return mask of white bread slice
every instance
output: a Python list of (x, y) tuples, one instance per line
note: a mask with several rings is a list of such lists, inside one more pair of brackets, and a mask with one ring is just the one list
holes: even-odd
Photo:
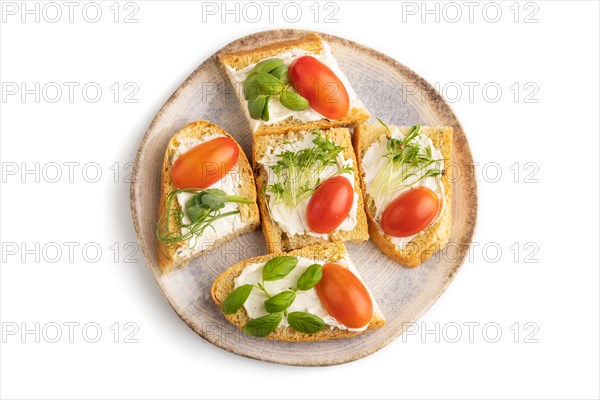
[(279, 227), (278, 223), (272, 220), (268, 208), (268, 201), (265, 197), (265, 190), (269, 180), (266, 167), (257, 162), (266, 154), (269, 147), (276, 148), (281, 147), (283, 143), (294, 139), (305, 132), (288, 132), (284, 134), (262, 135), (255, 135), (253, 139), (253, 164), (258, 192), (258, 202), (262, 220), (262, 227), (269, 252), (282, 252), (322, 243), (338, 241), (345, 241), (360, 242), (365, 241), (369, 238), (367, 221), (364, 209), (364, 204), (359, 175), (356, 167), (357, 163), (348, 128), (333, 128), (320, 132), (325, 136), (331, 139), (338, 145), (344, 147), (343, 155), (346, 160), (352, 159), (354, 168), (354, 190), (358, 195), (358, 201), (356, 215), (357, 223), (351, 231), (334, 231), (325, 239), (306, 234), (289, 236)]
[[(250, 204), (237, 204), (243, 225), (226, 236), (220, 237), (215, 241), (202, 246), (198, 250), (194, 249), (189, 255), (179, 256), (177, 250), (188, 246), (188, 242), (164, 243), (158, 240), (158, 259), (162, 272), (165, 273), (178, 266), (187, 264), (188, 261), (215, 248), (220, 244), (239, 235), (256, 229), (260, 223), (258, 209), (256, 203)], [(220, 127), (207, 121), (199, 120), (186, 125), (173, 136), (167, 146), (163, 163), (159, 218), (159, 223), (165, 212), (165, 201), (169, 193), (177, 190), (172, 181), (172, 169), (177, 156), (177, 149), (181, 142), (190, 139), (200, 139), (209, 135), (218, 135), (233, 138)], [(256, 201), (256, 190), (251, 168), (242, 148), (240, 146), (238, 163), (233, 167), (238, 169), (239, 183), (239, 194), (250, 200)], [(177, 219), (172, 212), (169, 226), (177, 226)], [(181, 210), (178, 201), (173, 201), (176, 210)], [(225, 220), (233, 217), (226, 217)]]
[[(452, 137), (453, 131), (451, 127), (435, 127), (421, 126), (420, 133), (429, 137), (435, 148), (440, 150), (444, 159), (444, 169), (441, 177), (441, 181), (444, 188), (444, 207), (442, 213), (437, 221), (419, 233), (401, 250), (397, 249), (395, 245), (383, 231), (378, 223), (374, 220), (375, 212), (375, 206), (372, 198), (365, 188), (364, 181), (364, 172), (362, 162), (363, 157), (370, 145), (388, 134), (387, 129), (381, 124), (363, 125), (356, 126), (353, 138), (353, 142), (357, 157), (366, 207), (370, 236), (374, 243), (389, 257), (398, 263), (408, 267), (415, 267), (426, 261), (436, 252), (444, 247), (449, 241), (451, 230), (452, 198), (452, 170), (451, 166), (452, 160)], [(399, 127), (400, 131), (406, 134), (410, 127)]]
[[(336, 262), (348, 256), (345, 246), (340, 242), (306, 247), (286, 253), (269, 254), (245, 260), (231, 267), (217, 277), (211, 289), (211, 296), (220, 309), (221, 304), (227, 296), (234, 288), (234, 279), (239, 276), (246, 266), (256, 263), (263, 263), (279, 255), (298, 256), (328, 262)], [(307, 342), (346, 338), (354, 336), (383, 327), (387, 321), (373, 298), (373, 305), (374, 313), (368, 328), (361, 332), (351, 331), (334, 327), (330, 329), (326, 328), (314, 334), (307, 334), (295, 331), (293, 328), (280, 326), (265, 338), (270, 339), (291, 342)], [(237, 313), (225, 316), (232, 324), (241, 329), (250, 320), (243, 306)]]
[[(233, 52), (220, 53), (218, 57), (224, 68), (234, 88), (246, 116), (250, 121), (250, 117), (247, 108), (247, 101), (241, 96), (236, 83), (226, 67), (230, 67), (239, 70), (265, 59), (293, 49), (300, 49), (312, 54), (319, 54), (323, 49), (323, 39), (316, 33), (311, 33), (301, 38), (273, 43), (261, 47)], [(317, 127), (321, 129), (328, 129), (334, 127), (352, 126), (367, 121), (370, 117), (369, 113), (365, 106), (358, 108), (351, 107), (346, 117), (334, 120), (323, 119), (304, 122), (298, 119), (290, 117), (278, 123), (268, 124), (261, 123), (254, 133), (255, 135), (268, 134), (284, 133), (290, 130), (306, 130), (311, 127)]]

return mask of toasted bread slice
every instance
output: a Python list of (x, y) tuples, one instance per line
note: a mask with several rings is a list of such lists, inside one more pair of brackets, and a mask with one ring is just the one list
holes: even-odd
[[(203, 253), (211, 250), (220, 244), (241, 234), (256, 229), (260, 223), (258, 208), (256, 204), (256, 190), (251, 168), (242, 148), (240, 146), (238, 162), (229, 173), (236, 173), (236, 194), (255, 202), (251, 204), (237, 204), (239, 215), (234, 215), (223, 218), (223, 222), (231, 222), (233, 218), (239, 217), (238, 227), (221, 236), (206, 238), (205, 234), (208, 230), (195, 240), (193, 248), (188, 241), (181, 241), (173, 243), (158, 242), (158, 261), (163, 273), (167, 272), (176, 267), (184, 264)], [(218, 126), (207, 121), (199, 120), (186, 125), (173, 136), (167, 146), (163, 164), (159, 218), (159, 223), (163, 220), (166, 210), (166, 200), (168, 195), (177, 189), (172, 180), (172, 168), (176, 160), (182, 153), (180, 146), (184, 146), (188, 149), (204, 141), (210, 136), (225, 136), (233, 139), (228, 133)], [(178, 224), (175, 214), (171, 213), (169, 226), (174, 227)], [(182, 211), (178, 201), (173, 201), (173, 211)], [(211, 188), (219, 188), (220, 181), (211, 186)]]
[[(286, 253), (264, 255), (243, 261), (233, 266), (218, 276), (213, 285), (211, 291), (212, 298), (219, 307), (235, 286), (234, 279), (240, 275), (246, 266), (256, 263), (264, 263), (278, 255), (298, 256), (324, 262), (337, 262), (343, 259), (348, 260), (348, 253), (342, 242), (335, 242), (303, 248)], [(279, 326), (265, 338), (290, 342), (307, 342), (346, 338), (358, 335), (383, 327), (386, 322), (385, 318), (372, 295), (374, 315), (365, 331), (353, 331), (327, 326), (322, 330), (313, 334), (307, 334), (299, 332), (288, 326)], [(224, 317), (240, 329), (250, 320), (243, 306), (237, 313)]]
[[(440, 178), (444, 189), (444, 206), (441, 214), (435, 222), (412, 238), (402, 249), (397, 248), (388, 235), (383, 232), (380, 225), (375, 219), (376, 212), (374, 200), (366, 190), (364, 179), (365, 173), (363, 163), (363, 158), (370, 145), (388, 135), (386, 128), (381, 124), (369, 125), (364, 124), (356, 127), (353, 138), (353, 142), (357, 157), (369, 225), (369, 233), (372, 240), (388, 257), (401, 264), (408, 267), (415, 267), (426, 261), (436, 252), (444, 247), (449, 241), (451, 230), (452, 198), (452, 170), (451, 166), (452, 160), (452, 127), (432, 127), (422, 126), (420, 132), (431, 139), (433, 146), (441, 151), (444, 162), (444, 169)], [(410, 127), (397, 127), (406, 135)]]
[[(358, 99), (352, 100), (348, 114), (342, 118), (334, 120), (329, 120), (318, 115), (313, 119), (306, 121), (296, 118), (292, 115), (280, 121), (271, 123), (260, 120), (253, 120), (248, 111), (248, 103), (243, 94), (243, 83), (235, 79), (234, 73), (262, 60), (275, 57), (283, 53), (295, 51), (299, 54), (293, 56), (310, 55), (318, 56), (329, 51), (329, 46), (317, 33), (312, 33), (301, 38), (273, 43), (257, 48), (219, 54), (218, 56), (235, 90), (244, 112), (255, 135), (284, 133), (290, 130), (304, 130), (316, 126), (322, 129), (328, 129), (334, 127), (351, 126), (368, 120), (370, 116), (366, 108)], [(344, 84), (349, 94), (354, 92), (346, 78), (338, 76)], [(337, 65), (336, 60), (328, 54), (328, 58)]]
[(258, 192), (258, 202), (262, 220), (262, 227), (269, 252), (282, 252), (322, 243), (337, 241), (347, 241), (358, 242), (365, 241), (369, 238), (368, 229), (359, 175), (356, 168), (357, 163), (351, 141), (349, 129), (345, 128), (334, 128), (320, 132), (326, 137), (331, 139), (338, 145), (344, 147), (343, 155), (346, 160), (352, 160), (354, 181), (354, 190), (357, 195), (356, 224), (352, 230), (336, 230), (325, 238), (317, 237), (306, 234), (288, 235), (271, 216), (268, 207), (268, 196), (265, 192), (268, 181), (267, 167), (259, 162), (269, 150), (279, 148), (286, 142), (291, 141), (303, 135), (308, 134), (307, 132), (289, 132), (285, 134), (262, 135), (254, 136), (253, 141), (253, 166), (255, 173)]

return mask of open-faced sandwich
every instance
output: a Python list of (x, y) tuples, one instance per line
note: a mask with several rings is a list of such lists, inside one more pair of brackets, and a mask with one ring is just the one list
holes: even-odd
[(408, 267), (414, 267), (425, 261), (448, 243), (450, 235), (452, 198), (451, 171), (450, 164), (452, 160), (452, 127), (429, 127), (416, 125), (411, 127), (386, 126), (382, 123), (378, 125), (361, 125), (356, 128), (353, 139), (358, 161), (366, 206), (370, 236), (374, 242), (384, 253), (397, 262)]
[(385, 323), (385, 319), (368, 288), (364, 284), (358, 271), (350, 259), (343, 244), (339, 242), (307, 247), (287, 253), (273, 254), (253, 258), (240, 262), (227, 270), (217, 278), (212, 287), (212, 297), (230, 322), (250, 335), (291, 342), (316, 341), (349, 337), (382, 327)]
[(215, 247), (215, 246), (244, 232), (256, 229), (259, 224), (259, 215), (256, 203), (256, 191), (251, 168), (243, 151), (234, 139), (221, 128), (209, 122), (200, 120), (187, 125), (175, 134), (168, 144), (163, 163), (160, 210), (157, 231), (159, 265), (164, 273)]
[(351, 241), (358, 242), (367, 240), (369, 236), (360, 183), (356, 167), (356, 160), (351, 141), (349, 129), (343, 128), (334, 128), (324, 131), (314, 128), (310, 130), (280, 134), (255, 136), (253, 144), (253, 162), (258, 190), (263, 232), (270, 252), (288, 251), (310, 245), (334, 241)]
[(339, 67), (328, 44), (316, 32), (298, 39), (279, 42), (248, 50), (218, 54), (219, 58), (224, 67), (237, 94), (254, 134), (284, 133), (291, 129), (298, 130), (305, 130), (315, 126), (322, 129), (354, 125), (366, 121), (369, 117), (368, 111), (357, 97), (348, 80)]

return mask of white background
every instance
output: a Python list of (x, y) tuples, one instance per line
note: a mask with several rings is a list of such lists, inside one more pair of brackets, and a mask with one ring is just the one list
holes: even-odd
[[(68, 20), (68, 8), (61, 1), (62, 20), (50, 23), (56, 12), (48, 8), (37, 23), (33, 14), (21, 23), (21, 1), (16, 14), (3, 12), (0, 32), (2, 99), (0, 104), (2, 177), (1, 204), (1, 318), (2, 324), (0, 394), (2, 398), (114, 398), (287, 397), (526, 398), (599, 398), (599, 194), (599, 5), (596, 1), (570, 2), (541, 1), (530, 3), (499, 2), (484, 13), (484, 2), (478, 3), (469, 21), (469, 6), (459, 1), (451, 9), (438, 2), (439, 14), (423, 14), (424, 6), (434, 10), (437, 3), (335, 2), (338, 22), (324, 23), (325, 15), (336, 9), (319, 4), (320, 14), (314, 23), (314, 2), (298, 2), (303, 14), (296, 24), (285, 21), (281, 2), (270, 21), (265, 3), (260, 22), (234, 21), (235, 15), (204, 15), (201, 2), (136, 1), (138, 23), (123, 23), (124, 16), (136, 8), (121, 3), (117, 24), (111, 2), (99, 2), (103, 12), (100, 22), (90, 24), (82, 16), (83, 1), (75, 10), (73, 23)], [(129, 209), (129, 184), (124, 181), (144, 131), (167, 98), (202, 61), (230, 41), (255, 31), (291, 27), (313, 29), (345, 37), (390, 55), (441, 88), (464, 126), (476, 161), (489, 167), (478, 168), (479, 218), (473, 252), (448, 290), (417, 324), (415, 334), (403, 336), (372, 356), (346, 365), (324, 368), (297, 368), (259, 362), (233, 355), (202, 341), (175, 314), (160, 293), (139, 252), (132, 257), (140, 262), (126, 263), (127, 243), (136, 242)], [(11, 82), (33, 88), (36, 82), (79, 82), (71, 104), (66, 86), (60, 101), (51, 104), (52, 91), (35, 102), (35, 95), (6, 95)], [(21, 175), (22, 166), (33, 169), (38, 161), (41, 167), (75, 161), (73, 184), (64, 165), (60, 182), (51, 183), (55, 170), (47, 176)], [(82, 98), (81, 87), (95, 81), (104, 91), (96, 104)], [(103, 174), (96, 184), (82, 178), (82, 165), (95, 161)], [(99, 262), (88, 262), (82, 255), (83, 245), (95, 242), (103, 251)], [(85, 341), (96, 334), (92, 328), (86, 338), (81, 331), (85, 323), (97, 323), (103, 331), (97, 344)], [(137, 84), (136, 103), (124, 103), (125, 83)], [(125, 343), (126, 322), (137, 324), (136, 343)], [(49, 262), (55, 255), (48, 243), (58, 243), (64, 253), (56, 263)], [(71, 261), (63, 242), (79, 242)], [(33, 329), (40, 323), (39, 344), (33, 333), (22, 336), (22, 328)], [(54, 323), (63, 327), (58, 343), (49, 343), (55, 337)], [(22, 248), (34, 248), (39, 245), (39, 262)], [(110, 86), (117, 82), (121, 89), (116, 104)], [(77, 322), (71, 344), (66, 323)], [(466, 324), (479, 322), (470, 341)], [(445, 335), (421, 335), (422, 329), (437, 330)], [(457, 326), (462, 327), (462, 338), (453, 344)], [(502, 336), (493, 344), (495, 328), (502, 329)], [(498, 22), (493, 23), (496, 7), (503, 12)], [(485, 323), (493, 323), (486, 336), (481, 328)], [(461, 19), (452, 24), (458, 5)], [(115, 344), (115, 323), (119, 323), (119, 336)], [(468, 85), (477, 84), (470, 99)], [(503, 89), (498, 100), (492, 88)], [(91, 168), (84, 178), (95, 178)]]

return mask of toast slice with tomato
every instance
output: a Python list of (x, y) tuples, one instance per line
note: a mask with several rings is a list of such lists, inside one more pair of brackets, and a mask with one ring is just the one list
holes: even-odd
[[(328, 43), (315, 32), (299, 38), (272, 43), (257, 47), (250, 46), (243, 50), (219, 53), (218, 57), (228, 76), (254, 135), (284, 133), (290, 130), (305, 130), (313, 126), (323, 129), (355, 125), (369, 119), (369, 112), (359, 99), (332, 54)], [(251, 74), (258, 71), (262, 74)], [(282, 60), (279, 63), (272, 60)]]
[[(199, 120), (188, 124), (181, 129), (170, 139), (165, 152), (162, 171), (161, 191), (157, 229), (157, 257), (163, 274), (178, 266), (185, 265), (190, 260), (243, 233), (254, 230), (258, 227), (260, 220), (256, 199), (256, 191), (252, 170), (243, 150), (233, 138), (220, 127), (207, 121)], [(234, 157), (227, 160), (220, 160), (214, 158), (216, 151), (228, 147)], [(220, 141), (213, 146), (206, 146), (215, 140)], [(227, 161), (232, 165), (230, 169), (225, 165)], [(195, 191), (194, 186), (203, 186)], [(220, 191), (227, 188), (225, 195)], [(206, 198), (199, 194), (207, 194)], [(186, 160), (181, 159), (185, 155)]]
[[(307, 131), (291, 132), (283, 134), (255, 135), (253, 139), (253, 164), (258, 194), (258, 203), (262, 221), (262, 228), (269, 252), (279, 252), (288, 251), (312, 245), (338, 241), (362, 242), (369, 239), (367, 222), (356, 159), (351, 140), (350, 131), (346, 128), (336, 128), (321, 130), (313, 128)], [(295, 152), (294, 156), (302, 158), (300, 164), (306, 155), (300, 156), (298, 143), (309, 143), (319, 135), (324, 146), (338, 146), (339, 152), (337, 160), (343, 159), (350, 168), (345, 174), (340, 174), (340, 164), (327, 166), (327, 173), (317, 180), (316, 165), (304, 165), (308, 175), (297, 172), (291, 179), (290, 166), (285, 164), (281, 166), (288, 174), (283, 182), (294, 181), (296, 185), (285, 186), (281, 196), (285, 197), (289, 192), (297, 193), (305, 188), (309, 197), (295, 208), (283, 209), (296, 218), (281, 218), (282, 214), (274, 214), (273, 201), (282, 202), (274, 198), (273, 186), (277, 183), (271, 170), (283, 158), (271, 156), (274, 152), (288, 151)], [(327, 201), (336, 201), (337, 184), (331, 180), (343, 181), (342, 176), (346, 177), (346, 189), (342, 185), (340, 190), (347, 190), (350, 185), (353, 198), (350, 212), (345, 216), (338, 216), (327, 212)], [(310, 229), (309, 219), (313, 214), (318, 224), (328, 223), (334, 218), (345, 218), (338, 227), (326, 233), (316, 233)], [(315, 199), (322, 186), (331, 188), (328, 199), (322, 200)], [(295, 226), (294, 221), (302, 221), (301, 226)], [(271, 157), (269, 162), (265, 162), (265, 157)], [(326, 176), (333, 176), (333, 178), (325, 180)], [(320, 207), (320, 211), (309, 211)], [(296, 209), (298, 213), (292, 213)], [(291, 229), (293, 225), (295, 232)]]
[[(219, 307), (228, 321), (250, 335), (288, 342), (312, 342), (352, 337), (381, 328), (386, 322), (384, 315), (351, 260), (343, 243), (337, 242), (311, 246), (285, 253), (268, 254), (243, 261), (231, 267), (217, 277), (211, 289), (212, 298)], [(247, 308), (258, 316), (268, 314), (264, 301), (270, 298), (265, 291), (274, 298), (279, 294), (271, 288), (283, 285), (288, 291), (296, 291), (291, 303), (283, 304), (279, 301), (270, 301), (270, 306), (279, 305), (274, 312), (275, 321), (267, 321), (260, 326), (255, 319), (250, 318)], [(258, 271), (262, 269), (262, 277), (266, 279), (261, 283), (259, 278), (251, 287), (245, 286), (257, 279), (243, 273), (248, 268)], [(267, 267), (270, 262), (272, 267), (278, 259), (293, 263), (286, 269), (283, 262), (273, 268)], [(295, 279), (289, 279), (292, 284), (279, 283), (293, 275)], [(295, 318), (299, 323), (291, 321), (294, 313), (305, 318)], [(302, 295), (305, 299), (302, 304), (296, 303)], [(348, 328), (344, 323), (350, 326), (357, 324), (361, 328)], [(264, 269), (269, 269), (271, 276), (266, 276)], [(310, 279), (295, 278), (304, 275)], [(243, 285), (250, 290), (244, 293)], [(306, 264), (311, 264), (307, 269)]]
[[(366, 176), (365, 155), (371, 145), (390, 139), (390, 130), (399, 130), (406, 136), (414, 127), (386, 126), (382, 124), (363, 124), (356, 127), (353, 138), (353, 142), (358, 162), (358, 168), (365, 200), (365, 205), (371, 239), (388, 257), (400, 264), (409, 267), (415, 267), (426, 261), (449, 242), (451, 232), (452, 212), (452, 139), (453, 131), (451, 127), (431, 127), (425, 126), (419, 127), (419, 135), (430, 139), (433, 147), (441, 153), (443, 168), (435, 178), (441, 193), (437, 195), (438, 207), (438, 212), (433, 220), (424, 228), (400, 246), (395, 243), (393, 237), (384, 231), (383, 222), (385, 211), (378, 216), (374, 195), (366, 188)], [(399, 224), (399, 227), (386, 227), (389, 231), (394, 228), (403, 229), (409, 229), (408, 225), (414, 223), (414, 219), (410, 219), (410, 201), (418, 202), (420, 196), (411, 196), (412, 200), (407, 197), (401, 200), (397, 199), (407, 192), (402, 192), (387, 208), (407, 206), (401, 211), (406, 214), (395, 213), (396, 221), (385, 220), (390, 225)], [(413, 189), (421, 187), (416, 184)]]

